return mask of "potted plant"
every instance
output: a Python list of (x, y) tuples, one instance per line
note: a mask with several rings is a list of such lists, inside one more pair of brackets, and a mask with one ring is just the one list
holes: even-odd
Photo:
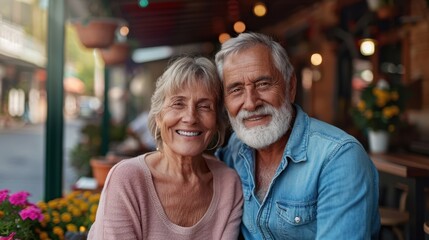
[[(368, 133), (371, 152), (383, 152), (387, 150), (389, 134), (395, 132), (398, 126), (402, 121), (402, 114), (405, 108), (405, 88), (400, 84), (388, 84), (388, 82), (382, 79), (376, 84), (369, 84), (361, 93), (360, 101), (358, 103), (351, 111), (352, 117), (358, 128)], [(374, 143), (382, 145), (376, 145), (374, 150)], [(378, 137), (384, 138), (384, 140), (376, 138)]]
[[(80, 130), (82, 135), (79, 142), (71, 149), (70, 154), (70, 159), (71, 165), (74, 169), (79, 177), (85, 176), (90, 177), (95, 176), (93, 171), (94, 169), (91, 165), (91, 160), (96, 159), (106, 161), (111, 159), (101, 156), (101, 128), (99, 122), (88, 122)], [(109, 133), (111, 142), (114, 144), (121, 141), (125, 138), (126, 132), (125, 126), (121, 124), (112, 124)], [(109, 165), (110, 163), (113, 161), (109, 161)], [(98, 172), (96, 175), (98, 176)]]

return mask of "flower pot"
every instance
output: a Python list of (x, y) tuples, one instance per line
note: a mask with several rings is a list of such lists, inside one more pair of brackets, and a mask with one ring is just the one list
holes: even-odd
[(372, 153), (383, 153), (387, 152), (389, 144), (389, 132), (385, 131), (380, 130), (380, 131), (369, 130), (368, 133), (369, 147), (369, 151)]
[(104, 49), (100, 49), (100, 53), (103, 60), (105, 64), (106, 65), (110, 66), (111, 65), (115, 65), (123, 63), (128, 59), (129, 53), (129, 45), (126, 43), (114, 43), (109, 47)]
[(94, 157), (90, 160), (90, 164), (92, 169), (93, 176), (95, 179), (99, 187), (103, 187), (108, 174), (110, 170), (115, 164), (115, 163), (106, 160), (105, 158), (101, 157)]
[(96, 18), (92, 19), (83, 19), (73, 20), (72, 23), (76, 30), (79, 38), (82, 44), (87, 48), (106, 48), (110, 46), (114, 42), (115, 38), (115, 32), (121, 22), (120, 20), (112, 18)]

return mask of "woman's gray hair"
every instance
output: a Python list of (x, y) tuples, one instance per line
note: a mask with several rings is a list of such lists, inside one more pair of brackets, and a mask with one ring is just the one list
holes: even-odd
[(157, 126), (156, 121), (157, 116), (161, 113), (165, 99), (170, 95), (192, 86), (197, 83), (202, 84), (208, 91), (214, 95), (216, 102), (216, 123), (219, 135), (214, 134), (212, 141), (218, 146), (222, 146), (225, 136), (225, 132), (227, 125), (227, 121), (223, 101), (223, 97), (222, 84), (217, 74), (216, 68), (213, 62), (206, 57), (196, 56), (180, 56), (169, 63), (169, 65), (164, 72), (157, 80), (156, 87), (151, 99), (151, 107), (148, 116), (148, 126), (157, 143), (157, 147), (162, 147), (162, 139), (160, 135), (160, 130)]
[(293, 67), (289, 60), (288, 56), (285, 49), (277, 42), (270, 37), (266, 35), (259, 33), (247, 32), (249, 33), (240, 33), (237, 37), (229, 39), (229, 40), (222, 44), (221, 50), (216, 54), (215, 59), (216, 64), (218, 73), (221, 80), (223, 81), (223, 67), (225, 58), (233, 54), (237, 54), (241, 51), (249, 48), (259, 44), (263, 45), (269, 49), (271, 53), (271, 56), (275, 66), (282, 75), (286, 83), (286, 86), (289, 86), (289, 82), (291, 77), (293, 73)]

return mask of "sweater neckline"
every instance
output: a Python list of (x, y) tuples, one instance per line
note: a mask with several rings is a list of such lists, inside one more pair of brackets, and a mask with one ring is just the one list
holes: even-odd
[(213, 195), (208, 208), (205, 213), (197, 223), (192, 226), (188, 227), (181, 226), (171, 221), (168, 217), (163, 207), (156, 191), (151, 172), (145, 160), (147, 155), (155, 153), (153, 152), (142, 155), (140, 161), (144, 172), (145, 172), (144, 176), (147, 184), (150, 197), (158, 215), (162, 220), (165, 225), (173, 231), (183, 234), (187, 234), (191, 232), (194, 232), (210, 223), (210, 221), (217, 207), (218, 203), (219, 190), (218, 177), (216, 173), (216, 169), (211, 162), (213, 157), (204, 154), (204, 158), (207, 165), (212, 174), (213, 178)]

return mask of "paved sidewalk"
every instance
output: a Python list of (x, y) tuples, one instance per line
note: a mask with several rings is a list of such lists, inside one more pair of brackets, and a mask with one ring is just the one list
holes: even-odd
[[(45, 148), (45, 124), (24, 124), (15, 122), (2, 129), (0, 126), (0, 189), (8, 189), (13, 192), (25, 190), (31, 193), (30, 201), (36, 201), (43, 200), (44, 194)], [(77, 120), (65, 120), (64, 125), (64, 160), (63, 181), (64, 191), (68, 192), (77, 179), (73, 169), (69, 165), (69, 151), (75, 145), (79, 138), (81, 121)]]

